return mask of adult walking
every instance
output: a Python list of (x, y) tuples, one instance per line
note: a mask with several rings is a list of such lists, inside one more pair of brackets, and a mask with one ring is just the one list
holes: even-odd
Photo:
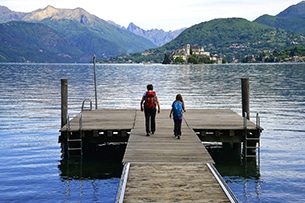
[(153, 89), (153, 85), (152, 84), (148, 84), (147, 87), (147, 91), (144, 93), (142, 98), (140, 104), (141, 111), (144, 111), (145, 116), (145, 120), (146, 136), (150, 136), (150, 134), (154, 134), (156, 129), (156, 121), (155, 123), (156, 112), (160, 113), (160, 106), (156, 93)]

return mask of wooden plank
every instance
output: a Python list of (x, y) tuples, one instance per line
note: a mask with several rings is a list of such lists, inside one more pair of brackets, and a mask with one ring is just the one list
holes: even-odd
[(205, 164), (181, 164), (177, 163), (175, 164), (131, 164), (130, 166), (126, 188), (124, 196), (124, 203), (145, 202), (200, 202), (230, 202), (211, 172)]

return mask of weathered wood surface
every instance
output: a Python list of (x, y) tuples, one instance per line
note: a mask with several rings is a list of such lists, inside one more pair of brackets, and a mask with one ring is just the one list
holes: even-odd
[(161, 202), (165, 203), (180, 202), (198, 202), (202, 203), (207, 202), (230, 202), (213, 175), (212, 175), (206, 164), (163, 164), (131, 164), (129, 173), (123, 202), (127, 203), (148, 202)]
[[(231, 130), (244, 129), (244, 118), (239, 115), (233, 111), (229, 109), (188, 109), (186, 113), (184, 115), (187, 122), (191, 129), (217, 129), (221, 130), (226, 129)], [(247, 124), (247, 128), (250, 129), (256, 129), (256, 124), (248, 120)]]
[[(80, 119), (83, 119), (82, 120), (81, 124), (82, 130), (113, 130), (128, 129), (132, 129), (134, 125), (136, 110), (118, 109), (104, 109), (102, 110), (82, 111), (82, 112), (72, 119), (70, 123), (70, 131), (76, 131), (80, 129)], [(67, 129), (67, 125), (66, 125), (61, 128), (61, 131), (66, 131)]]
[(196, 134), (183, 121), (182, 126), (182, 135), (180, 140), (174, 138), (173, 127), (173, 120), (169, 118), (169, 110), (166, 110), (156, 116), (156, 130), (155, 134), (148, 137), (146, 135), (144, 119), (144, 115), (143, 112), (137, 111), (134, 129), (131, 130), (131, 133), (123, 160), (124, 163), (135, 163), (133, 162), (148, 163), (156, 162), (163, 163), (205, 163), (209, 162), (212, 163), (214, 162)]
[(173, 122), (169, 117), (169, 110), (157, 115), (157, 125), (155, 134), (150, 136), (146, 136), (144, 125), (144, 117), (142, 112), (137, 112), (135, 126), (132, 130), (123, 160), (124, 163), (130, 163), (130, 165), (123, 202), (229, 202), (228, 198), (211, 172), (205, 163), (213, 163), (213, 160), (193, 130), (188, 127), (184, 121), (182, 124), (182, 135), (180, 140), (173, 137)]

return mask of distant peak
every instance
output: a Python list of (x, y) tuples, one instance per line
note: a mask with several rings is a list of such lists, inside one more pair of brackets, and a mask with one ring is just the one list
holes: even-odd
[(52, 9), (56, 10), (56, 8), (50, 5), (48, 5), (45, 9), (45, 10)]
[(54, 7), (49, 5), (45, 8), (41, 10), (48, 14), (53, 14), (57, 12), (59, 12), (57, 11), (59, 10)]

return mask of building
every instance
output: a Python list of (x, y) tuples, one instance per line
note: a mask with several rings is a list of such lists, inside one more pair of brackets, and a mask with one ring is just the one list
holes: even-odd
[(217, 56), (213, 56), (209, 53), (211, 52), (206, 52), (203, 47), (197, 45), (191, 46), (190, 44), (186, 44), (185, 46), (177, 50), (172, 53), (172, 61), (175, 62), (177, 58), (181, 58), (182, 59), (187, 63), (190, 56), (195, 55), (199, 58), (207, 57), (212, 61), (216, 61), (216, 63), (220, 63), (218, 62), (221, 61), (221, 58)]

